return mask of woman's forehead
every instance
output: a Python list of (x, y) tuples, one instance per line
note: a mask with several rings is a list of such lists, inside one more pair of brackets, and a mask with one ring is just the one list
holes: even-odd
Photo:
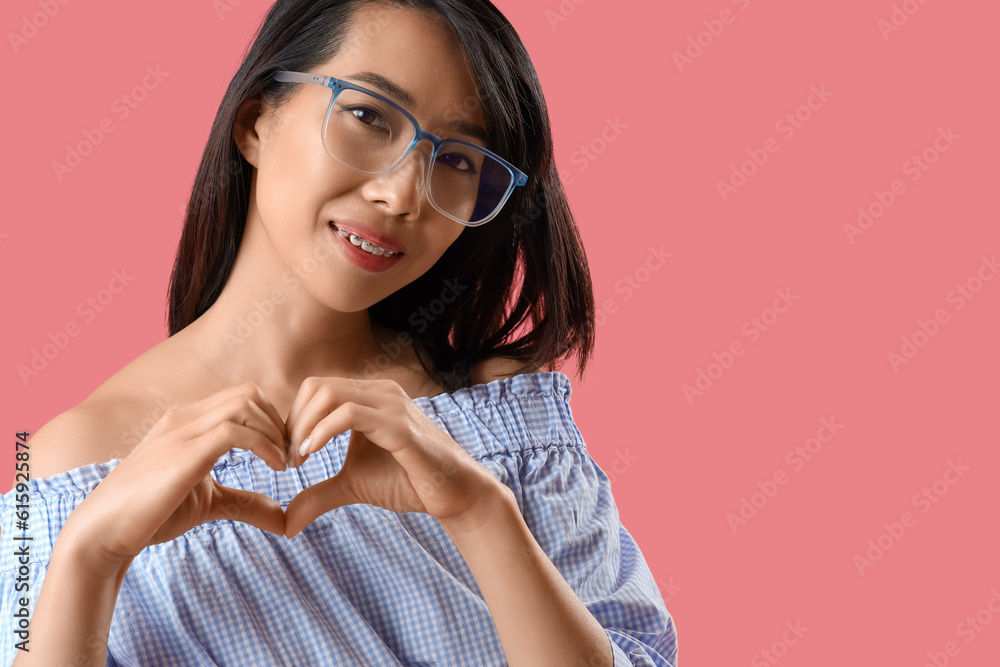
[(394, 98), (415, 115), (454, 116), (457, 112), (471, 122), (483, 122), (473, 70), (457, 37), (442, 19), (428, 12), (388, 6), (378, 3), (364, 6), (358, 10), (336, 55), (321, 68), (322, 74), (348, 79)]

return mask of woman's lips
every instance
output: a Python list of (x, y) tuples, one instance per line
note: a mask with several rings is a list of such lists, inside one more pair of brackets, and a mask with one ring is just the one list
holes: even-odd
[(352, 221), (343, 221), (339, 222), (331, 221), (330, 226), (344, 234), (352, 234), (360, 240), (366, 241), (373, 246), (380, 248), (384, 251), (388, 251), (395, 254), (402, 254), (404, 249), (398, 241), (392, 237), (384, 234), (379, 233), (356, 222)]
[(361, 269), (371, 272), (378, 272), (386, 270), (391, 267), (401, 259), (403, 253), (395, 252), (389, 255), (380, 255), (374, 254), (353, 243), (350, 238), (345, 236), (335, 224), (331, 223), (330, 228), (338, 246), (348, 259)]

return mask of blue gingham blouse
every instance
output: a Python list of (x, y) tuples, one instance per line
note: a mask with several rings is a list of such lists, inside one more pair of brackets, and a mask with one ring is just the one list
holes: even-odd
[[(225, 665), (263, 667), (271, 665), (450, 665), (475, 667), (507, 664), (488, 608), (462, 556), (434, 517), (419, 512), (400, 514), (359, 503), (324, 514), (292, 541), (228, 519), (208, 522), (167, 543), (149, 546), (134, 559), (121, 587), (110, 633), (108, 666)], [(677, 653), (675, 626), (639, 548), (620, 521), (607, 476), (591, 458), (570, 413), (570, 379), (557, 371), (521, 375), (414, 401), (432, 419), (515, 493), (522, 516), (538, 543), (609, 635), (617, 667), (631, 665), (674, 667)], [(30, 522), (27, 533), (15, 529), (14, 489), (3, 496), (0, 577), (2, 665), (10, 665), (16, 654), (13, 615), (20, 594), (14, 590), (18, 567), (12, 535), (30, 535), (30, 608), (34, 608), (53, 544), (69, 514), (121, 460), (117, 459), (30, 481)], [(338, 435), (300, 467), (278, 474), (249, 452), (235, 448), (218, 460), (211, 474), (223, 485), (266, 493), (284, 507), (304, 488), (335, 475), (342, 467), (350, 432)]]

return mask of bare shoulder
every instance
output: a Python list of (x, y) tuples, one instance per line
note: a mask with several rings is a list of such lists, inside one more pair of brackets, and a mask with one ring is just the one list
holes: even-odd
[(93, 395), (81, 403), (56, 416), (40, 428), (29, 441), (31, 456), (31, 473), (33, 477), (44, 478), (92, 463), (101, 463), (116, 458), (123, 458), (139, 440), (131, 430), (130, 426), (141, 412), (136, 397), (103, 395)]
[(93, 463), (103, 463), (116, 458), (124, 458), (142, 439), (165, 412), (177, 403), (164, 380), (163, 362), (155, 361), (164, 355), (147, 352), (134, 360), (109, 378), (80, 403), (53, 418), (39, 429), (29, 441), (32, 477), (43, 478)]
[(139, 356), (110, 377), (80, 403), (53, 418), (38, 430), (29, 441), (31, 449), (31, 472), (33, 477), (44, 478), (92, 463), (103, 463), (116, 458), (124, 458), (143, 438), (168, 409), (188, 401), (183, 390), (193, 384), (189, 373), (185, 376), (186, 382), (177, 383), (175, 369), (182, 366), (174, 346), (167, 339)]
[(481, 361), (472, 371), (472, 384), (485, 384), (495, 380), (513, 377), (520, 374), (534, 372), (545, 369), (540, 369), (527, 365), (523, 362), (514, 358), (497, 356)]

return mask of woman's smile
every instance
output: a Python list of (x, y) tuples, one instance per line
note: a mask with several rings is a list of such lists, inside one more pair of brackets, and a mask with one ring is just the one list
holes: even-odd
[(400, 244), (393, 239), (367, 230), (356, 223), (342, 222), (340, 226), (331, 221), (329, 227), (337, 241), (336, 245), (350, 261), (360, 268), (372, 272), (380, 272), (388, 269), (400, 261), (404, 253)]

